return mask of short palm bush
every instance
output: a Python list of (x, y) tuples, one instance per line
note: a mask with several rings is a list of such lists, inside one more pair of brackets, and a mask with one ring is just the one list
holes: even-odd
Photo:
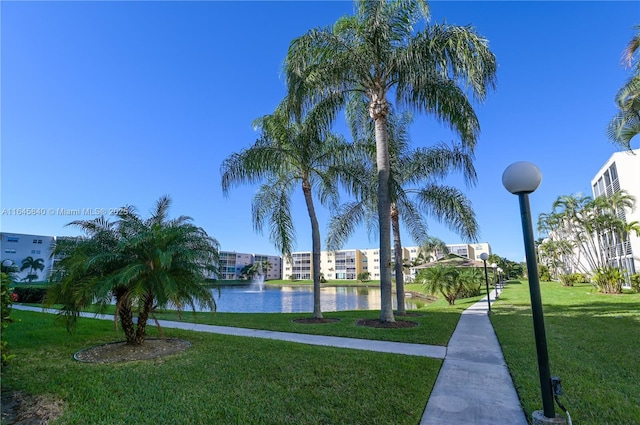
[(426, 268), (420, 271), (416, 277), (416, 283), (421, 284), (427, 293), (431, 295), (436, 295), (440, 294), (448, 301), (449, 305), (454, 305), (456, 300), (460, 298), (465, 298), (479, 295), (481, 289), (482, 275), (479, 269), (471, 268), (458, 268), (453, 266), (437, 265), (435, 266)]
[(592, 278), (593, 285), (595, 285), (599, 292), (610, 294), (617, 294), (622, 293), (622, 286), (624, 282), (624, 276), (618, 268), (609, 266), (604, 266), (597, 269)]

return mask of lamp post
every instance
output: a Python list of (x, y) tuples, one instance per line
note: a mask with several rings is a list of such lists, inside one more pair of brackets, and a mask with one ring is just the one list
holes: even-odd
[(492, 263), (490, 266), (493, 270), (493, 279), (491, 280), (495, 281), (494, 283), (496, 294), (495, 298), (497, 301), (499, 295), (498, 290), (499, 289), (498, 284), (497, 269), (497, 265), (496, 263)]
[(556, 418), (554, 406), (553, 393), (547, 347), (538, 271), (537, 266), (529, 200), (528, 194), (534, 192), (540, 184), (542, 177), (540, 170), (532, 163), (521, 161), (512, 164), (505, 169), (502, 178), (503, 185), (510, 193), (518, 195), (521, 214), (521, 218), (527, 267), (529, 279), (529, 284), (539, 375), (543, 406), (543, 411), (534, 411), (533, 416), (533, 424), (556, 423), (565, 423), (561, 417)]
[(491, 314), (491, 307), (490, 296), (488, 278), (487, 270), (487, 266), (486, 262), (489, 256), (486, 252), (483, 252), (480, 256), (480, 257), (483, 261), (484, 265), (484, 269), (486, 288), (487, 296), (488, 310), (488, 314)]

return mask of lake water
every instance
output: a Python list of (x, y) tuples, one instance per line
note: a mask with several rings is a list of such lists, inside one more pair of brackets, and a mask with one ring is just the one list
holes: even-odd
[[(313, 288), (309, 286), (290, 286), (266, 287), (261, 292), (249, 286), (238, 287), (234, 286), (221, 286), (219, 295), (217, 289), (213, 290), (216, 300), (218, 312), (237, 312), (296, 313), (313, 312)], [(380, 310), (380, 289), (369, 287), (323, 287), (321, 291), (321, 308), (323, 312), (351, 310)], [(408, 310), (417, 308), (413, 302), (405, 302), (405, 306)], [(395, 293), (393, 299), (394, 310), (397, 306)]]

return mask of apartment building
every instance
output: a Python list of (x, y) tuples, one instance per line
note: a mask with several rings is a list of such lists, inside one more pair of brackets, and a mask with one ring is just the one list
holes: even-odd
[(0, 232), (0, 256), (1, 262), (5, 265), (15, 265), (20, 271), (16, 275), (18, 281), (27, 281), (34, 282), (46, 280), (53, 267), (53, 259), (51, 256), (52, 249), (55, 244), (55, 238), (51, 236), (9, 233)]
[[(333, 251), (322, 251), (320, 265), (321, 272), (327, 280), (357, 280), (359, 273), (368, 272), (371, 280), (380, 280), (380, 260), (379, 249), (375, 248), (368, 249), (352, 249)], [(283, 278), (288, 279), (292, 277), (296, 279), (312, 279), (313, 273), (312, 256), (310, 251), (292, 253), (292, 261), (283, 260)], [(478, 259), (483, 252), (491, 253), (490, 245), (486, 242), (476, 244), (457, 244), (447, 245), (448, 251), (469, 259)], [(403, 264), (416, 264), (421, 253), (420, 246), (402, 247)], [(445, 252), (432, 252), (422, 256), (434, 260), (446, 254)], [(414, 277), (415, 272), (407, 267), (404, 278), (408, 281)]]
[[(623, 190), (636, 199), (636, 210), (630, 210), (618, 211), (618, 216), (628, 223), (635, 222), (640, 222), (640, 148), (632, 151), (616, 152), (610, 157), (595, 175), (591, 182), (593, 197), (605, 196), (610, 197), (615, 193)], [(609, 242), (606, 248), (606, 257), (611, 265), (620, 266), (625, 270), (627, 275), (640, 272), (640, 237), (634, 233), (630, 233), (624, 241), (617, 235), (601, 235), (602, 240)]]
[(220, 269), (220, 275), (217, 277), (221, 280), (235, 280), (240, 279), (242, 271), (246, 266), (256, 264), (254, 263), (268, 261), (271, 267), (263, 271), (266, 280), (282, 279), (282, 259), (278, 256), (257, 254), (220, 251), (219, 255)]

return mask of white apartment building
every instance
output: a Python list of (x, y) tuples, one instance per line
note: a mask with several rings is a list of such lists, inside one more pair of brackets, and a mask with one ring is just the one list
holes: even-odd
[[(601, 196), (610, 196), (615, 193), (623, 190), (636, 199), (636, 210), (618, 211), (618, 216), (628, 223), (635, 221), (640, 222), (640, 148), (632, 151), (615, 152), (604, 164), (591, 181), (592, 190), (594, 198)], [(607, 257), (611, 265), (621, 265), (628, 275), (640, 272), (640, 237), (634, 233), (630, 233), (626, 240), (619, 240), (618, 235), (611, 235), (608, 239), (605, 234), (603, 239), (611, 242), (607, 250)]]
[[(380, 280), (380, 262), (379, 249), (375, 248), (368, 249), (352, 249), (333, 251), (321, 251), (321, 272), (327, 280), (357, 280), (359, 274), (363, 272), (369, 272), (371, 280)], [(292, 263), (284, 258), (282, 275), (284, 279), (294, 278), (304, 280), (312, 279), (313, 273), (311, 251), (292, 253)], [(449, 252), (468, 258), (477, 260), (483, 252), (491, 254), (490, 244), (486, 243), (476, 244), (457, 244), (447, 245)], [(420, 247), (414, 246), (402, 248), (402, 257), (405, 263), (415, 262), (420, 254)], [(436, 253), (430, 253), (426, 256), (434, 260), (446, 254), (444, 251)], [(411, 269), (405, 272), (405, 280), (409, 281), (413, 279), (415, 271)]]
[(266, 280), (282, 279), (282, 260), (279, 256), (221, 251), (219, 252), (220, 272), (219, 280), (235, 280), (240, 279), (242, 270), (245, 266), (254, 264), (257, 262), (262, 262), (267, 261), (271, 264), (271, 268), (263, 271)]
[(0, 232), (0, 259), (3, 264), (8, 265), (15, 265), (18, 269), (25, 268), (16, 274), (17, 281), (43, 281), (47, 279), (53, 267), (53, 259), (50, 254), (55, 243), (55, 238), (51, 236), (10, 233)]

